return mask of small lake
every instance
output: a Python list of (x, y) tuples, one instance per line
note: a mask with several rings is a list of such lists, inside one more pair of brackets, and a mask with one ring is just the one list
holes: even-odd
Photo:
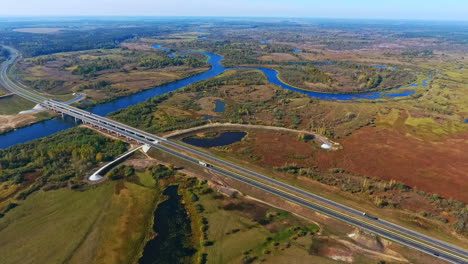
[(388, 68), (388, 66), (380, 65), (371, 65), (372, 67), (386, 69)]
[(181, 201), (181, 197), (178, 193), (178, 186), (168, 186), (163, 194), (169, 197), (167, 200), (161, 203), (155, 211), (153, 229), (157, 236), (153, 239), (147, 242), (144, 249), (142, 257), (138, 261), (139, 264), (159, 264), (184, 263), (182, 260), (191, 256), (195, 253), (195, 249), (187, 247), (187, 242), (190, 242), (191, 232), (191, 223), (185, 208)]
[(183, 139), (182, 141), (186, 143), (194, 146), (207, 148), (225, 146), (241, 141), (247, 134), (246, 132), (225, 132), (214, 138), (198, 138), (192, 137)]
[(217, 113), (224, 113), (225, 111), (226, 105), (227, 104), (219, 100), (216, 100), (215, 103), (215, 107), (214, 112)]

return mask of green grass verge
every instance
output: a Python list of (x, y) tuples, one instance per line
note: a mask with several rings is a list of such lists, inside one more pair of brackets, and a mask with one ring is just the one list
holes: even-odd
[(0, 115), (11, 115), (19, 113), (21, 111), (28, 110), (32, 109), (35, 105), (34, 103), (15, 95), (12, 96), (3, 98), (0, 99)]

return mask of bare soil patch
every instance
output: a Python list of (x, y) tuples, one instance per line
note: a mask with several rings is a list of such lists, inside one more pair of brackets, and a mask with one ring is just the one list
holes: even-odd
[(8, 131), (13, 129), (31, 124), (37, 121), (37, 119), (34, 115), (36, 114), (32, 113), (31, 113), (29, 114), (5, 115), (0, 115), (0, 132)]
[(277, 167), (281, 167), (288, 163), (290, 164), (294, 163), (302, 165), (306, 165), (314, 154), (314, 148), (310, 142), (303, 142), (298, 140), (290, 135), (271, 132), (250, 132), (247, 140), (248, 140), (251, 146), (237, 145), (232, 146), (232, 150), (234, 153), (243, 152), (248, 152), (250, 147), (253, 149), (252, 156), (261, 158), (261, 162), (269, 166)]

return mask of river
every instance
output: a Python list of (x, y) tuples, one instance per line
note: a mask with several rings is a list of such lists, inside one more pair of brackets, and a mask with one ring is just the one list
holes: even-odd
[[(219, 55), (211, 53), (199, 51), (185, 51), (183, 52), (199, 53), (208, 57), (207, 63), (211, 64), (211, 69), (206, 72), (184, 79), (153, 88), (125, 97), (114, 100), (110, 102), (95, 106), (87, 110), (95, 114), (103, 116), (121, 109), (129, 107), (145, 101), (149, 98), (165, 94), (170, 92), (187, 86), (194, 83), (214, 77), (228, 70), (235, 69), (239, 69), (243, 67), (233, 68), (225, 68), (221, 63), (223, 57)], [(60, 131), (76, 126), (75, 122), (71, 119), (66, 119), (57, 118), (38, 123), (25, 127), (0, 135), (0, 149), (2, 149), (22, 143), (54, 134)], [(346, 101), (362, 99), (371, 99), (373, 100), (388, 97), (402, 97), (414, 94), (415, 90), (407, 90), (402, 92), (396, 91), (398, 88), (382, 92), (370, 92), (358, 94), (338, 94), (324, 93), (308, 91), (293, 87), (282, 82), (278, 77), (278, 72), (272, 69), (251, 67), (245, 67), (243, 68), (256, 69), (262, 71), (266, 76), (270, 82), (279, 86), (284, 89), (299, 92), (309, 96), (325, 100), (341, 100)], [(155, 45), (154, 48), (167, 51), (170, 50), (159, 45)]]

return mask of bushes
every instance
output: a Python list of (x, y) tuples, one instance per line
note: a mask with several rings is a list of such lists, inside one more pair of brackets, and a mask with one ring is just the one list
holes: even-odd
[(454, 227), (456, 231), (462, 234), (468, 234), (468, 208), (465, 207), (461, 212), (456, 215), (458, 221), (454, 224)]
[(122, 165), (123, 166), (119, 166), (113, 170), (108, 174), (109, 179), (114, 180), (122, 179), (123, 178), (127, 178), (133, 175), (135, 171), (133, 167)]
[(152, 167), (147, 170), (150, 170), (152, 174), (152, 176), (155, 180), (164, 179), (168, 178), (174, 175), (175, 175), (176, 172), (165, 166), (160, 164), (157, 165)]

